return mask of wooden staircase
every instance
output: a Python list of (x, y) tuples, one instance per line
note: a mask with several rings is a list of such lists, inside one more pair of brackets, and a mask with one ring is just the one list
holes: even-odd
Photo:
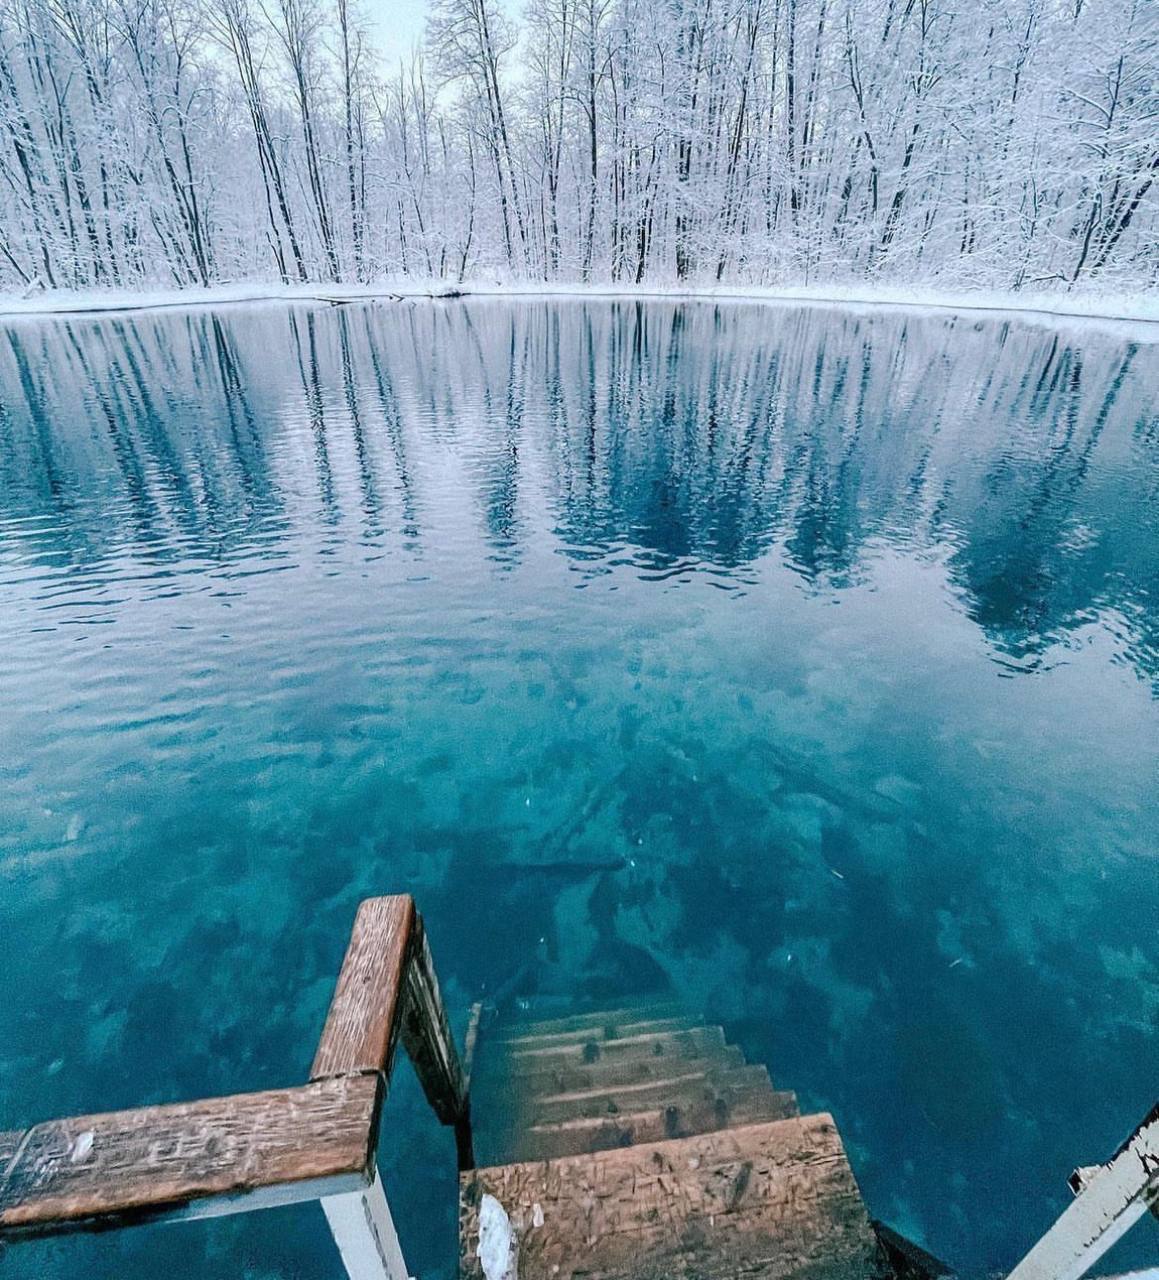
[[(826, 1114), (800, 1116), (794, 1094), (775, 1090), (764, 1066), (750, 1066), (720, 1031), (659, 1002), (549, 1017), (524, 1008), (517, 1021), (483, 1023), (477, 1005), (467, 1034), (465, 1070), (450, 1031), (422, 918), (407, 894), (366, 899), (360, 907), (307, 1082), (276, 1089), (47, 1120), (0, 1134), (0, 1251), (20, 1241), (320, 1202), (349, 1280), (406, 1280), (408, 1274), (377, 1167), (382, 1107), (400, 1043), (438, 1120), (454, 1129), (460, 1167), (461, 1275), (481, 1280), (480, 1217), (488, 1224), (487, 1280), (845, 1280), (953, 1280), (950, 1269), (917, 1245), (867, 1215), (833, 1120)], [(1069, 1181), (1076, 1198), (1012, 1271), (1007, 1280), (1079, 1280), (1136, 1222), (1159, 1209), (1159, 1110), (1158, 1103), (1106, 1162), (1077, 1168)]]
[(478, 1255), (480, 1205), (489, 1194), (505, 1209), (518, 1241), (518, 1280), (717, 1280), (869, 1280), (889, 1273), (832, 1118), (825, 1114), (800, 1116), (795, 1094), (775, 1089), (765, 1066), (748, 1064), (719, 1028), (706, 1026), (669, 1004), (649, 1003), (558, 1017), (498, 1022), (480, 1033), (472, 1085), (476, 1152), (482, 1166), (461, 1174), (461, 1276), (475, 1280), (485, 1277)]

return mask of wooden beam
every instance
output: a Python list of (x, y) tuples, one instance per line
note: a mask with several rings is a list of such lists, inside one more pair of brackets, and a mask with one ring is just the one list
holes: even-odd
[(377, 1072), (389, 1078), (398, 1035), (399, 1003), (417, 917), (412, 897), (405, 894), (364, 900), (360, 906), (310, 1073), (311, 1081), (360, 1072)]
[(466, 1106), (466, 1081), (450, 1030), (422, 921), (418, 919), (414, 930), (410, 960), (406, 970), (402, 1025), (403, 1043), (430, 1104), (443, 1124), (455, 1124)]
[(406, 972), (402, 1025), (402, 1041), (429, 1102), (442, 1124), (454, 1125), (459, 1170), (474, 1167), (472, 1127), (468, 1082), (451, 1033), (421, 916), (416, 920)]
[(383, 1082), (379, 1076), (352, 1076), (294, 1088), (49, 1121), (21, 1133), (0, 1135), (0, 1151), (8, 1154), (0, 1168), (0, 1240), (226, 1214), (360, 1190), (372, 1180)]
[(1159, 1203), (1159, 1103), (1104, 1166), (1084, 1169), (1076, 1199), (1010, 1274), (1007, 1280), (1079, 1280), (1138, 1220)]

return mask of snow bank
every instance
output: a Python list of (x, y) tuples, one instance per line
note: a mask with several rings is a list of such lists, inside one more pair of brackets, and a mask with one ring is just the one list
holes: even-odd
[(443, 299), (462, 297), (703, 300), (825, 306), (871, 311), (882, 308), (1016, 316), (1063, 326), (1075, 323), (1111, 326), (1137, 341), (1159, 343), (1159, 294), (1034, 294), (997, 291), (956, 292), (931, 289), (858, 286), (669, 286), (612, 287), (603, 285), (471, 282), (452, 286), (443, 281), (417, 282), (412, 279), (369, 285), (290, 284), (253, 282), (201, 288), (130, 291), (50, 291), (26, 297), (0, 295), (0, 318), (55, 315), (83, 315), (168, 308), (186, 308), (293, 301), (338, 303), (365, 300)]

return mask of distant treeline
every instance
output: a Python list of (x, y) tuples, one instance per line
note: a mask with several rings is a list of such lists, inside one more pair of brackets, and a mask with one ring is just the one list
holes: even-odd
[(812, 282), (873, 279), (1038, 289), (1096, 282), (1123, 289), (1153, 287), (1159, 275), (1159, 7), (1151, 0), (528, 0), (516, 24), (500, 0), (431, 0), (425, 45), (402, 65), (388, 66), (374, 48), (369, 21), (357, 0), (0, 0), (0, 287), (15, 288), (196, 284), (255, 277), (300, 281), (368, 281), (398, 274), (456, 280), (481, 276), (536, 280)]

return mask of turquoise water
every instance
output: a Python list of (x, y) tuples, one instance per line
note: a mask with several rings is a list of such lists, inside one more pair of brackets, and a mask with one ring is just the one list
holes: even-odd
[[(835, 1112), (872, 1210), (975, 1275), (1010, 1265), (1065, 1204), (1070, 1168), (1105, 1157), (1154, 1101), (1159, 1040), (1159, 361), (1128, 335), (983, 318), (741, 305), (475, 301), (335, 307), (279, 306), (15, 324), (0, 333), (0, 885), (0, 1129), (64, 1113), (283, 1085), (305, 1078), (356, 904), (366, 894), (409, 890), (421, 903), (453, 1015), (519, 973), (536, 990), (613, 998), (665, 986), (716, 1022), (809, 1106)], [(16, 1277), (334, 1277), (338, 1259), (314, 1208), (21, 1247), (1, 1264)], [(381, 1164), (413, 1271), (449, 1278), (455, 1259), (453, 1147), (404, 1070), (387, 1110)], [(1142, 1225), (1121, 1259), (1156, 1256), (1155, 1224)]]

